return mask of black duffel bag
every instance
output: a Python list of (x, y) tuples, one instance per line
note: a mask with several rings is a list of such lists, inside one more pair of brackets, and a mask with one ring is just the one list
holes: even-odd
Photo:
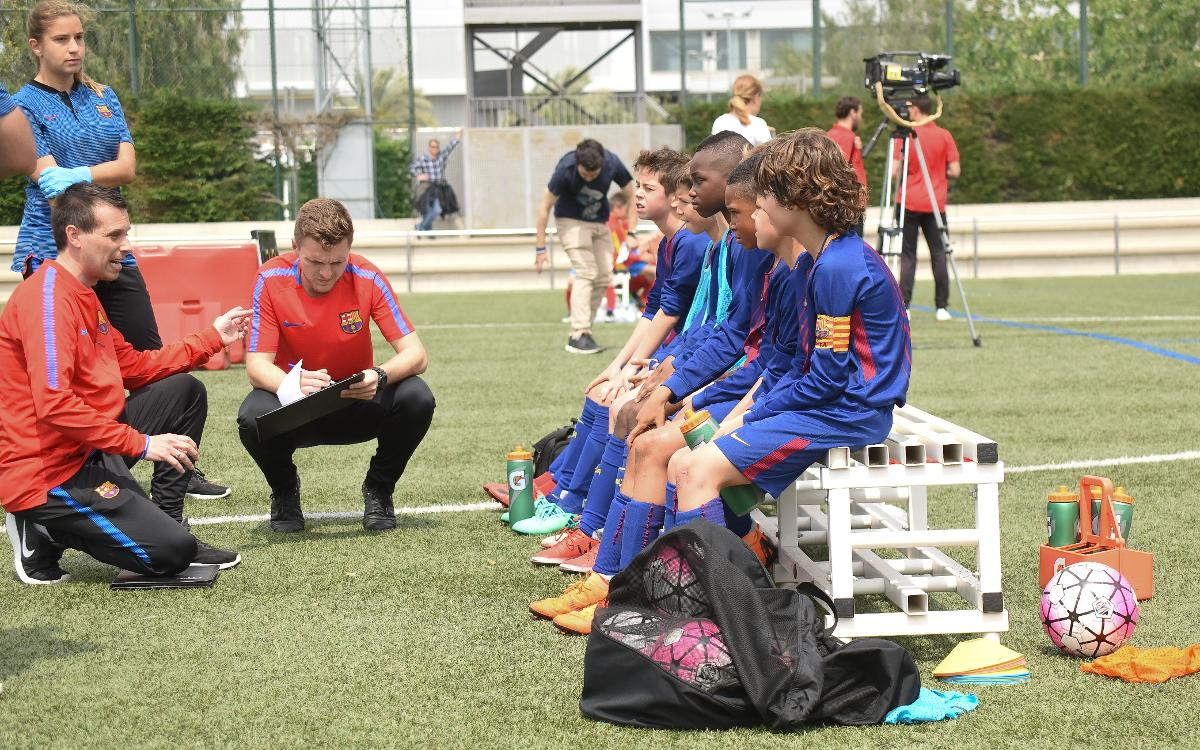
[(570, 423), (549, 433), (533, 444), (533, 463), (534, 467), (533, 476), (538, 477), (548, 471), (552, 462), (565, 449), (575, 433), (576, 418), (572, 418)]
[(887, 640), (863, 639), (844, 646), (825, 626), (825, 612), (817, 600), (833, 611), (832, 602), (817, 588), (805, 583), (799, 590), (777, 588), (759, 560), (736, 535), (700, 519), (664, 534), (612, 579), (607, 606), (597, 610), (587, 646), (581, 711), (587, 716), (611, 723), (651, 728), (706, 729), (758, 726), (787, 730), (820, 723), (851, 725), (879, 724), (891, 709), (915, 702), (920, 690), (919, 672), (909, 652)]

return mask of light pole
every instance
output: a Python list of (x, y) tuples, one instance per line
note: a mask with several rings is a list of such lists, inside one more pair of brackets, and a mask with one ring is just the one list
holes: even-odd
[(736, 10), (726, 9), (718, 11), (704, 11), (707, 18), (711, 20), (723, 19), (725, 23), (726, 45), (726, 56), (727, 68), (731, 76), (734, 69), (732, 35), (734, 19), (747, 19), (753, 12), (753, 8), (748, 8), (744, 10)]

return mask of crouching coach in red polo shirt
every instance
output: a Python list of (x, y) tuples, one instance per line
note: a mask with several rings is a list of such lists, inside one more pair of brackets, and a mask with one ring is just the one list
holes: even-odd
[[(272, 492), (271, 528), (282, 533), (304, 529), (298, 472), (291, 458), (298, 448), (379, 441), (362, 486), (365, 529), (378, 531), (396, 528), (392, 496), (396, 484), (431, 423), (435, 402), (429, 387), (417, 376), (427, 368), (427, 354), (384, 274), (366, 259), (350, 252), (354, 226), (345, 206), (334, 200), (317, 198), (301, 206), (294, 225), (293, 251), (266, 262), (259, 270), (254, 290), (246, 369), (254, 389), (243, 402), (238, 417), (240, 440), (263, 472)], [(306, 395), (361, 371), (365, 378), (342, 394), (355, 403), (277, 437), (260, 442), (255, 419), (278, 408), (291, 390)], [(374, 361), (370, 324), (373, 320), (395, 353), (381, 364)], [(299, 382), (284, 377), (299, 366)]]

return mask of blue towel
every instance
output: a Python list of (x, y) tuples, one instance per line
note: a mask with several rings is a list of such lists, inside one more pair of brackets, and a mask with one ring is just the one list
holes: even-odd
[(962, 714), (974, 710), (978, 704), (978, 699), (975, 695), (955, 692), (942, 692), (922, 687), (917, 700), (912, 704), (896, 708), (889, 712), (884, 720), (884, 724), (906, 724), (937, 721), (956, 718)]

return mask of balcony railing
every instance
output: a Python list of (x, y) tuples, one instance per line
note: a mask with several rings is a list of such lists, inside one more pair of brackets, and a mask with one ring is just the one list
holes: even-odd
[(641, 0), (464, 0), (464, 7), (468, 9), (475, 8), (493, 8), (513, 6), (576, 6), (617, 5), (635, 5), (640, 4)]
[(511, 127), (646, 123), (663, 124), (671, 121), (671, 115), (655, 98), (646, 95), (598, 92), (563, 96), (543, 95), (530, 95), (510, 97), (476, 97), (471, 102), (473, 117), (472, 124), (476, 127)]

